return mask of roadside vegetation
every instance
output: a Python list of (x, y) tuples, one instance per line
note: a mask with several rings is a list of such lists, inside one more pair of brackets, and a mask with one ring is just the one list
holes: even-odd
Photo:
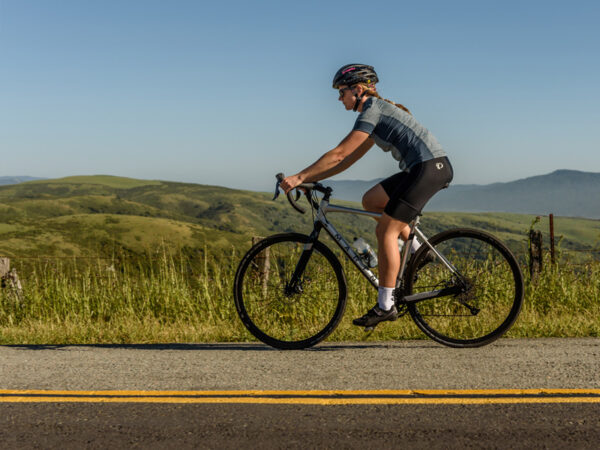
[[(303, 215), (296, 213), (283, 198), (273, 203), (271, 194), (236, 190), (212, 186), (96, 176), (46, 180), (0, 187), (0, 257), (10, 257), (24, 289), (19, 295), (8, 286), (0, 289), (0, 344), (130, 343), (242, 341), (253, 339), (239, 321), (234, 308), (232, 294), (235, 271), (252, 238), (288, 231), (309, 233), (313, 225), (310, 211)], [(596, 256), (600, 234), (600, 221), (572, 218), (555, 218), (559, 255), (557, 265), (547, 263), (535, 282), (526, 281), (526, 293), (523, 311), (508, 336), (516, 337), (571, 336), (600, 336), (600, 262), (585, 262), (580, 256)], [(452, 227), (473, 227), (485, 229), (503, 240), (518, 256), (527, 278), (527, 233), (532, 221), (532, 216), (500, 213), (432, 213), (424, 214), (422, 229), (428, 236)], [(329, 340), (425, 338), (408, 317), (382, 326), (369, 335), (351, 324), (352, 318), (359, 316), (374, 303), (375, 292), (353, 267), (342, 258), (350, 291), (344, 320)], [(331, 220), (348, 240), (360, 235), (374, 244), (374, 221), (368, 218), (344, 215), (331, 215)], [(537, 226), (547, 229), (544, 217)]]
[[(238, 319), (233, 302), (233, 278), (241, 254), (232, 249), (230, 254), (213, 255), (206, 252), (172, 255), (163, 250), (140, 257), (117, 255), (112, 258), (82, 261), (73, 259), (24, 260), (15, 267), (22, 276), (23, 292), (20, 297), (10, 288), (0, 289), (0, 344), (69, 344), (243, 341), (254, 340)], [(533, 283), (527, 276), (524, 306), (516, 323), (506, 336), (511, 337), (571, 337), (600, 336), (600, 263), (573, 264), (565, 261), (553, 266), (549, 261)], [(344, 319), (329, 340), (385, 340), (425, 338), (407, 316), (396, 322), (383, 324), (370, 334), (352, 325), (351, 320), (372, 306), (376, 293), (354, 267), (344, 263), (349, 290), (348, 305)]]

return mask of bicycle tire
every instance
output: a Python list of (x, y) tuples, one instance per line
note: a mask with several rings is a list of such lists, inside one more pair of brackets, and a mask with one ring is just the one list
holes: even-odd
[(302, 275), (299, 292), (286, 292), (289, 281), (302, 252), (310, 241), (308, 236), (296, 233), (285, 233), (268, 237), (255, 244), (242, 259), (236, 273), (234, 285), (234, 299), (237, 312), (244, 326), (259, 340), (277, 349), (300, 349), (310, 347), (320, 342), (333, 332), (343, 316), (346, 304), (347, 288), (343, 269), (338, 259), (328, 247), (319, 241), (314, 243), (312, 254)]
[[(458, 228), (439, 233), (428, 240), (432, 246), (457, 268), (467, 281), (466, 291), (462, 293), (408, 304), (408, 310), (414, 322), (428, 337), (444, 345), (458, 348), (477, 347), (489, 344), (503, 335), (514, 323), (520, 311), (523, 300), (523, 277), (518, 262), (510, 250), (491, 234), (479, 230), (466, 228)], [(426, 245), (422, 245), (412, 258), (405, 280), (405, 295), (456, 285), (456, 279), (445, 265), (436, 257), (432, 258), (432, 253)]]

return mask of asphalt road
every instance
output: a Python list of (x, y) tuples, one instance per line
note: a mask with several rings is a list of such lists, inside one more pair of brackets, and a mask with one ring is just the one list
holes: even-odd
[[(257, 344), (54, 346), (0, 346), (0, 389), (6, 393), (0, 400), (0, 441), (11, 447), (132, 447), (226, 448), (259, 446), (278, 448), (332, 447), (485, 448), (598, 448), (600, 444), (600, 400), (571, 399), (572, 403), (532, 403), (524, 396), (523, 404), (447, 404), (442, 400), (427, 404), (368, 404), (377, 395), (365, 394), (360, 405), (271, 404), (251, 403), (188, 404), (154, 403), (142, 399), (140, 403), (88, 403), (72, 391), (135, 391), (145, 390), (145, 397), (156, 391), (268, 391), (363, 390), (464, 390), (517, 389), (600, 389), (600, 339), (540, 339), (532, 340), (502, 340), (481, 349), (449, 349), (428, 341), (409, 341), (394, 343), (326, 343), (308, 351), (279, 351)], [(26, 390), (61, 390), (65, 398), (41, 402), (40, 398), (10, 397)]]
[(543, 407), (533, 405), (455, 406), (354, 406), (302, 407), (286, 405), (262, 406), (258, 405), (133, 405), (127, 404), (99, 405), (59, 404), (31, 404), (2, 406), (0, 421), (0, 437), (4, 448), (33, 447), (37, 445), (44, 448), (129, 448), (133, 447), (152, 448), (425, 448), (582, 448), (597, 449), (600, 442), (600, 408), (596, 405), (547, 405)]

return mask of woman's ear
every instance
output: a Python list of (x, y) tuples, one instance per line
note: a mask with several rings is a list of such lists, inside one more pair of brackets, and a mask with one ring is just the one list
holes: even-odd
[(358, 84), (354, 86), (353, 87), (353, 91), (352, 89), (353, 94), (359, 97), (365, 92), (365, 87), (359, 84)]

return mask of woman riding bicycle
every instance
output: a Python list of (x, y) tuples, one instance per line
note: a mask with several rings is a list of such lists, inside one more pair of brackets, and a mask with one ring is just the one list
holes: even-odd
[[(280, 186), (286, 193), (302, 183), (320, 181), (344, 171), (362, 157), (375, 143), (399, 162), (400, 172), (385, 179), (365, 193), (362, 199), (363, 208), (370, 211), (383, 212), (376, 228), (379, 264), (379, 287), (377, 304), (363, 316), (353, 321), (355, 325), (371, 327), (382, 321), (394, 320), (399, 316), (394, 301), (393, 294), (400, 265), (400, 256), (398, 246), (398, 237), (407, 240), (409, 233), (408, 224), (419, 214), (429, 199), (438, 191), (448, 186), (453, 177), (453, 170), (445, 152), (432, 134), (415, 120), (409, 110), (402, 105), (393, 103), (380, 97), (375, 86), (379, 79), (372, 66), (360, 64), (348, 64), (339, 69), (333, 78), (333, 88), (339, 90), (339, 99), (347, 109), (360, 113), (351, 132), (333, 149), (326, 153), (314, 163), (298, 173), (284, 179)], [(415, 252), (419, 245), (415, 238), (411, 251)]]

